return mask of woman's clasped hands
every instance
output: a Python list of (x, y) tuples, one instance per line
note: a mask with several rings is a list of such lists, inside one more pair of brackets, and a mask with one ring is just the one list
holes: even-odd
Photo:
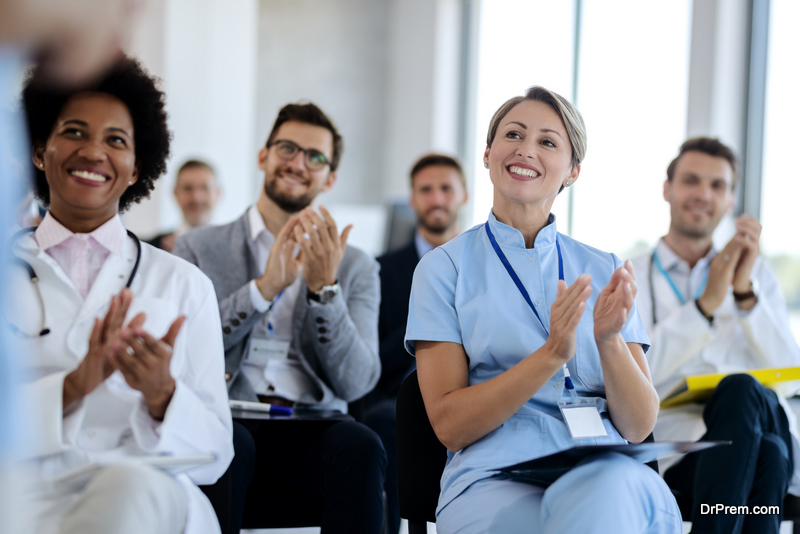
[[(576, 349), (576, 331), (592, 291), (591, 285), (592, 277), (583, 273), (568, 287), (563, 279), (558, 281), (557, 298), (551, 307), (550, 330), (547, 346), (565, 362), (572, 358)], [(631, 263), (627, 261), (624, 266), (620, 267), (615, 271), (610, 280), (598, 296), (594, 306), (593, 314), (595, 339), (599, 343), (613, 340), (621, 331), (633, 310), (636, 286)]]
[(137, 314), (125, 326), (124, 321), (133, 299), (133, 292), (126, 287), (120, 294), (112, 297), (108, 311), (103, 319), (95, 319), (89, 341), (89, 347), (86, 355), (77, 368), (65, 377), (63, 392), (63, 406), (65, 411), (74, 403), (92, 392), (115, 371), (119, 370), (131, 388), (141, 392), (150, 414), (156, 421), (163, 418), (175, 389), (175, 381), (170, 372), (170, 363), (175, 340), (185, 320), (183, 316), (177, 318), (163, 337), (158, 340), (142, 328), (146, 318), (144, 313)]

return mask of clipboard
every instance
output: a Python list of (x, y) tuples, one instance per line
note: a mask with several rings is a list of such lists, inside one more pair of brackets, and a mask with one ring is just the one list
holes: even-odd
[(600, 445), (578, 446), (546, 456), (537, 458), (501, 468), (496, 470), (517, 481), (529, 483), (546, 488), (561, 476), (581, 462), (593, 456), (611, 452), (624, 454), (643, 463), (671, 456), (695, 452), (723, 445), (730, 445), (732, 441), (713, 441), (679, 442), (666, 441), (664, 442), (646, 442), (635, 444)]
[(800, 367), (785, 367), (783, 368), (774, 368), (751, 370), (734, 373), (715, 373), (689, 376), (684, 379), (663, 398), (660, 404), (662, 408), (674, 406), (689, 402), (704, 402), (710, 397), (721, 380), (731, 374), (748, 374), (754, 377), (762, 384), (768, 387), (781, 382), (800, 380)]

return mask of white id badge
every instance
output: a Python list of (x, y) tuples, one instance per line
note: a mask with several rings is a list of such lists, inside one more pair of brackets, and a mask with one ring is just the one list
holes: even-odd
[(266, 366), (268, 361), (273, 360), (287, 360), (291, 341), (272, 338), (257, 338), (251, 337), (247, 357), (245, 361), (250, 364), (262, 367)]
[(568, 427), (573, 439), (578, 439), (596, 437), (607, 436), (607, 432), (601, 418), (599, 411), (595, 402), (591, 399), (580, 399), (576, 398), (569, 400), (563, 400), (558, 403), (564, 420)]

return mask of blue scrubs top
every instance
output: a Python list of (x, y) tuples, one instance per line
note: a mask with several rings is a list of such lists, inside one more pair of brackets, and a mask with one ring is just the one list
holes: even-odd
[[(476, 481), (496, 475), (493, 469), (557, 452), (577, 445), (626, 443), (609, 419), (599, 355), (593, 333), (593, 309), (597, 297), (622, 262), (615, 255), (592, 248), (557, 232), (554, 215), (536, 237), (533, 249), (526, 249), (521, 231), (500, 222), (490, 212), (489, 225), (497, 242), (528, 292), (542, 321), (549, 327), (550, 307), (556, 299), (558, 272), (557, 236), (561, 246), (565, 281), (570, 286), (583, 272), (592, 276), (592, 292), (577, 330), (577, 354), (567, 363), (577, 396), (596, 398), (608, 436), (576, 440), (572, 438), (559, 410), (558, 401), (569, 396), (564, 387), (564, 372), (560, 370), (527, 402), (501, 426), (457, 453), (448, 452), (448, 459), (442, 478), (438, 512)], [(429, 253), (420, 261), (414, 274), (405, 343), (410, 354), (414, 355), (416, 340), (453, 342), (463, 345), (468, 358), (469, 386), (486, 381), (509, 369), (543, 345), (548, 337), (493, 249), (483, 225), (478, 225)], [(646, 352), (650, 343), (638, 312), (635, 308), (622, 331), (624, 341), (640, 343)]]

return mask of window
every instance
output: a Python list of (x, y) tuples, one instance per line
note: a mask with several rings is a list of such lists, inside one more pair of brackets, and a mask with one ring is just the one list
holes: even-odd
[[(492, 204), (493, 189), (482, 159), (486, 144), (486, 135), (493, 112), (509, 98), (522, 94), (530, 85), (542, 85), (570, 99), (572, 85), (574, 28), (574, 11), (572, 2), (547, 2), (540, 0), (492, 0), (483, 2), (481, 18), (480, 43), (477, 74), (478, 82), (475, 145), (475, 161), (467, 163), (475, 166), (475, 182), (473, 190), (473, 225), (485, 222)], [(560, 199), (553, 208), (560, 224), (566, 213), (566, 203)]]
[(800, 338), (800, 240), (797, 236), (800, 219), (797, 208), (797, 200), (800, 196), (800, 182), (796, 174), (797, 126), (800, 122), (800, 105), (796, 93), (796, 50), (800, 49), (800, 36), (793, 24), (800, 16), (800, 4), (794, 0), (773, 0), (771, 5), (770, 26), (770, 46), (768, 70), (761, 208), (762, 236), (762, 252), (777, 272), (789, 310), (792, 330), (796, 338)]
[(577, 105), (587, 125), (588, 150), (579, 181), (574, 189), (572, 237), (603, 250), (612, 251), (624, 258), (654, 244), (669, 228), (669, 209), (661, 194), (666, 168), (685, 136), (690, 4), (688, 0), (669, 2), (642, 2), (635, 0), (589, 0), (584, 3)]
[[(690, 0), (671, 2), (642, 2), (635, 0), (585, 0), (582, 4), (577, 99), (572, 99), (576, 16), (573, 2), (492, 0), (483, 4), (478, 73), (478, 100), (476, 154), (482, 155), (485, 147), (485, 134), (492, 114), (506, 99), (521, 94), (529, 85), (540, 84), (574, 101), (585, 118), (588, 134), (588, 150), (577, 185), (558, 197), (552, 209), (559, 222), (559, 230), (593, 246), (625, 256), (654, 243), (667, 229), (670, 215), (661, 193), (666, 167), (685, 136)], [(480, 157), (476, 157), (473, 224), (484, 221), (492, 204), (492, 187)]]

